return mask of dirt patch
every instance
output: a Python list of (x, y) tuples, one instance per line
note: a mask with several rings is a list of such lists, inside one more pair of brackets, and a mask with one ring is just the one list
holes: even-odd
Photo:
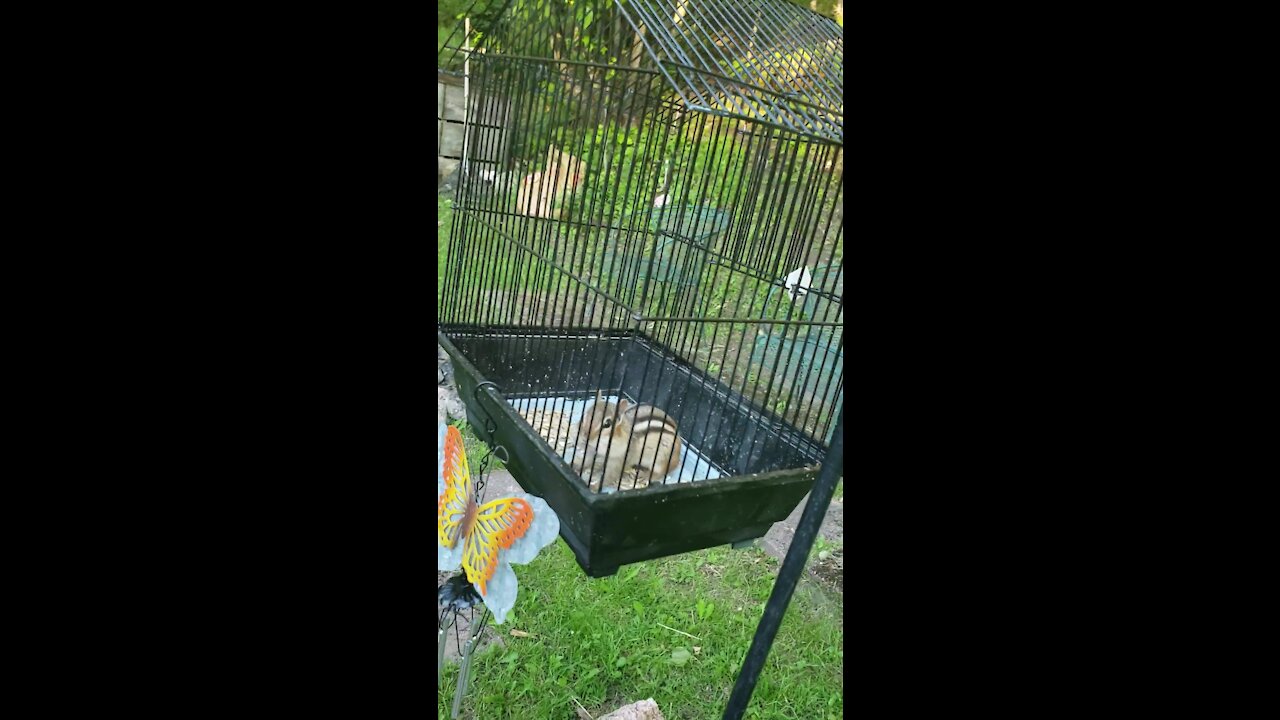
[[(843, 499), (833, 499), (827, 510), (819, 530), (819, 537), (823, 542), (824, 549), (811, 561), (808, 571), (809, 575), (820, 582), (825, 587), (838, 593), (843, 594)], [(765, 552), (780, 561), (784, 560), (792, 542), (801, 517), (809, 500), (807, 495), (787, 518), (775, 524), (761, 540), (760, 545)]]
[(834, 551), (824, 551), (813, 561), (810, 570), (823, 586), (832, 591), (843, 593), (843, 575), (844, 551), (842, 547)]

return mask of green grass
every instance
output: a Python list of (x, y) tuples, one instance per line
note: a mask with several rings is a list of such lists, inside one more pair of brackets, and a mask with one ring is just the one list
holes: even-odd
[[(475, 433), (469, 424), (464, 420), (452, 420), (449, 425), (457, 427), (463, 439), (463, 445), (466, 456), (473, 472), (479, 472), (479, 461), (490, 454), (489, 448)], [(490, 459), (489, 471), (504, 469), (505, 465), (499, 457), (495, 455)]]
[(442, 52), (445, 45), (449, 39), (452, 32), (452, 28), (442, 26), (438, 26), (438, 55)]
[[(532, 266), (527, 260), (528, 255), (507, 241), (498, 239), (486, 231), (473, 235), (465, 261), (472, 271), (480, 273), (481, 284), (487, 289), (535, 288), (541, 290), (541, 285), (535, 284), (532, 273)], [(456, 216), (453, 198), (438, 197), (437, 204), (438, 236), (438, 283), (437, 292), (438, 302), (443, 296), (445, 287), (449, 245)], [(502, 257), (501, 261), (493, 262), (492, 257)], [(496, 251), (493, 247), (495, 243), (499, 246)]]
[(438, 302), (443, 297), (447, 252), (449, 240), (452, 231), (453, 213), (453, 200), (438, 196), (438, 207), (437, 211), (438, 229), (438, 289), (437, 298)]
[[(588, 580), (561, 539), (528, 566), (516, 566), (520, 587), (516, 608), (504, 625), (495, 627), (505, 647), (492, 644), (475, 656), (463, 717), (573, 720), (577, 701), (596, 717), (621, 705), (652, 697), (669, 720), (700, 720), (720, 717), (773, 585), (777, 563), (760, 550), (717, 548), (624, 567), (616, 577)], [(839, 606), (806, 578), (796, 593), (757, 687), (747, 717), (816, 720), (843, 717), (843, 630)], [(456, 681), (457, 665), (448, 666), (438, 700), (438, 718), (448, 718)], [(532, 637), (512, 637), (511, 629), (530, 633)], [(692, 639), (668, 628), (698, 636)]]

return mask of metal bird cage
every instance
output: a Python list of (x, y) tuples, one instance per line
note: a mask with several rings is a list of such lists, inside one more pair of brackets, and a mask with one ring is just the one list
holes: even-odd
[[(509, 449), (511, 473), (525, 490), (544, 498), (561, 518), (561, 533), (590, 577), (610, 575), (624, 564), (758, 538), (791, 513), (811, 487), (830, 439), (843, 393), (843, 30), (827, 18), (782, 0), (507, 0), (494, 3), (440, 52), (440, 72), (462, 78), (467, 98), (451, 227), (438, 288), (438, 341), (452, 357), (460, 392), (479, 436)], [(603, 400), (656, 407), (676, 426), (665, 433), (624, 412), (610, 428), (583, 428), (586, 408), (598, 395)], [(651, 459), (644, 447), (678, 435), (663, 462)], [(609, 457), (628, 464), (621, 475), (600, 466)], [(625, 453), (595, 438), (626, 437)]]
[[(758, 334), (752, 358), (753, 365), (766, 368), (770, 376), (792, 395), (802, 394), (808, 402), (836, 408), (843, 404), (843, 354), (842, 337), (837, 327), (820, 323), (837, 316), (842, 307), (843, 279), (840, 267), (818, 267), (805, 282), (789, 285), (787, 278), (780, 279), (779, 285), (770, 290), (770, 295), (785, 295), (794, 304), (798, 304), (797, 316), (812, 322), (774, 327), (764, 326)], [(832, 427), (825, 439), (830, 443)]]

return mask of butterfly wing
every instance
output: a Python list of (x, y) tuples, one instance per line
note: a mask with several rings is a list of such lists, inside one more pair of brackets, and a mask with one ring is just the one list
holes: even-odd
[(485, 595), (487, 582), (492, 578), (497, 567), (499, 552), (508, 548), (528, 530), (533, 520), (533, 510), (527, 501), (521, 498), (505, 497), (485, 504), (478, 509), (474, 525), (465, 542), (463, 565), (471, 582)]
[(464, 542), (460, 542), (463, 523), (470, 503), (474, 503), (474, 487), (460, 433), (455, 426), (444, 427), (442, 423), (443, 440), (438, 451), (439, 457), (438, 488), (440, 492), (438, 499), (438, 570), (446, 572), (459, 569), (464, 553)]
[(438, 516), (438, 571), (448, 572), (464, 568), (469, 581), (476, 586), (497, 623), (502, 624), (517, 599), (518, 583), (510, 563), (523, 564), (531, 562), (541, 549), (554, 541), (559, 532), (559, 520), (543, 499), (521, 493), (485, 504), (475, 509), (476, 517), (470, 532), (461, 538), (468, 505), (475, 502), (475, 491), (460, 432), (455, 428), (440, 422), (437, 436)]
[(541, 498), (521, 493), (489, 503), (481, 507), (472, 533), (468, 538), (463, 564), (468, 573), (468, 579), (476, 585), (497, 624), (502, 624), (516, 601), (518, 584), (510, 563), (525, 564), (531, 561), (542, 548), (554, 541), (559, 532), (559, 519)]
[(523, 500), (530, 505), (533, 516), (532, 523), (527, 531), (515, 539), (511, 547), (501, 554), (501, 559), (512, 564), (527, 564), (533, 560), (542, 549), (554, 542), (559, 534), (560, 526), (558, 517), (543, 499), (525, 494), (515, 494), (514, 498)]

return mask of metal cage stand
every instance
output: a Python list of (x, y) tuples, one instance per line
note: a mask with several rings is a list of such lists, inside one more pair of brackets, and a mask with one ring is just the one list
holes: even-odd
[(820, 526), (834, 494), (836, 485), (843, 472), (843, 423), (844, 411), (841, 407), (829, 449), (781, 569), (723, 716), (723, 720), (741, 720), (748, 706), (783, 619), (805, 567), (811, 549), (816, 541)]

